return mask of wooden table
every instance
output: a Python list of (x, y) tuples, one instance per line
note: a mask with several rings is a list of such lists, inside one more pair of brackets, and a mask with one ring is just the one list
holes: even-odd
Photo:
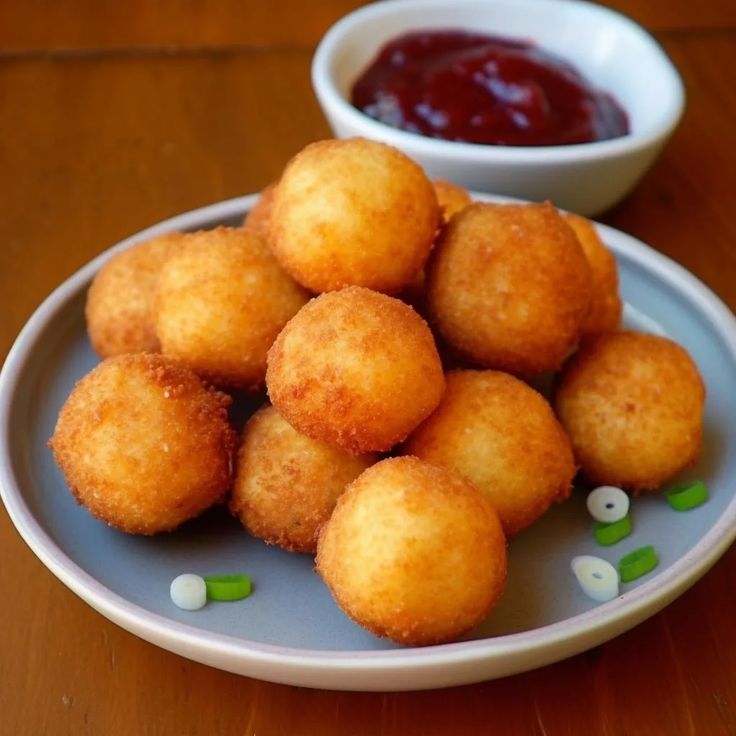
[[(330, 134), (308, 84), (311, 50), (330, 23), (359, 3), (352, 0), (180, 2), (0, 1), (0, 287), (5, 315), (0, 325), (0, 349), (4, 356), (25, 320), (53, 287), (110, 244), (156, 221), (191, 208), (258, 189), (275, 178), (286, 159), (308, 142)], [(597, 649), (538, 671), (478, 685), (425, 693), (361, 694), (306, 690), (251, 680), (199, 665), (147, 644), (102, 618), (48, 573), (20, 539), (4, 512), (0, 513), (0, 585), (4, 600), (0, 629), (0, 732), (9, 736), (218, 734), (273, 735), (497, 733), (507, 735), (736, 734), (736, 549), (731, 549), (709, 574), (661, 614)], [(636, 191), (603, 220), (648, 242), (689, 268), (734, 308), (736, 304), (736, 149), (733, 139), (736, 116), (736, 5), (733, 1), (611, 0), (611, 4), (651, 28), (683, 73), (688, 91), (688, 111), (666, 152)]]

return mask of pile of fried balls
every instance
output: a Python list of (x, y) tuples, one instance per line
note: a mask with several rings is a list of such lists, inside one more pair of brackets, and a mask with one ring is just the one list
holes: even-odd
[[(665, 337), (619, 329), (622, 311), (615, 260), (589, 221), (546, 204), (474, 204), (466, 191), (446, 181), (430, 181), (418, 164), (387, 144), (357, 138), (314, 142), (289, 161), (279, 180), (265, 190), (242, 226), (160, 235), (111, 256), (89, 288), (86, 310), (89, 339), (103, 361), (77, 383), (60, 412), (50, 447), (72, 493), (95, 517), (124, 532), (148, 535), (170, 530), (223, 501), (251, 535), (293, 552), (316, 554), (316, 569), (345, 613), (371, 632), (408, 646), (456, 641), (483, 620), (504, 592), (507, 541), (569, 495), (577, 472), (583, 482), (619, 486), (634, 494), (655, 489), (694, 461), (700, 451), (705, 390), (696, 365), (684, 349)], [(238, 430), (229, 415), (233, 395), (262, 392), (265, 385), (269, 400)], [(551, 405), (529, 382), (554, 371)]]

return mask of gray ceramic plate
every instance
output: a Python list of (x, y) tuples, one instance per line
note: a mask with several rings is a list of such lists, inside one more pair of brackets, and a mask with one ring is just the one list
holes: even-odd
[[(722, 555), (736, 534), (736, 423), (736, 321), (728, 309), (702, 284), (676, 264), (632, 238), (602, 225), (600, 233), (618, 257), (628, 326), (668, 334), (684, 345), (698, 362), (708, 388), (704, 452), (699, 464), (684, 476), (706, 479), (712, 499), (696, 510), (677, 514), (658, 496), (636, 499), (632, 505), (634, 535), (611, 548), (597, 548), (580, 491), (511, 542), (508, 589), (498, 609), (463, 642), (420, 649), (400, 649), (361, 630), (342, 614), (315, 573), (309, 556), (285, 553), (248, 537), (220, 508), (172, 533), (148, 539), (121, 534), (96, 521), (75, 504), (46, 447), (59, 409), (76, 380), (98, 363), (86, 338), (83, 313), (85, 293), (93, 275), (110, 254), (157, 232), (239, 223), (255, 198), (243, 197), (182, 215), (134, 236), (92, 262), (59, 287), (37, 310), (16, 341), (0, 376), (0, 477), (3, 500), (16, 527), (37, 556), (57, 577), (102, 614), (140, 637), (194, 660), (253, 677), (305, 686), (357, 690), (389, 690), (434, 688), (499, 677), (550, 663), (610, 639), (662, 608), (694, 582)], [(662, 560), (656, 570), (635, 583), (624, 585), (619, 598), (599, 606), (583, 596), (569, 570), (572, 556), (594, 553), (611, 561), (642, 544), (655, 544)], [(169, 581), (182, 572), (202, 573), (247, 571), (255, 582), (254, 594), (242, 602), (209, 604), (199, 612), (182, 612), (169, 601)]]

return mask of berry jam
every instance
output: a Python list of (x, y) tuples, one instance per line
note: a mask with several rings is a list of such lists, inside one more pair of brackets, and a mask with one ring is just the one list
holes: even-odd
[(456, 30), (410, 32), (396, 38), (383, 47), (374, 61), (354, 83), (351, 99), (353, 105), (368, 115), (388, 125), (425, 136), (472, 143), (518, 146), (564, 145), (599, 141), (624, 136), (629, 132), (628, 115), (611, 95), (595, 88), (569, 63), (529, 42)]

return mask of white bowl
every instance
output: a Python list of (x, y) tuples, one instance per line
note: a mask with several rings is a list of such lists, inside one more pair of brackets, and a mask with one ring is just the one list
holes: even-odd
[[(549, 199), (558, 206), (589, 216), (613, 206), (631, 190), (653, 162), (680, 119), (684, 105), (683, 83), (671, 62), (651, 36), (633, 21), (609, 9), (578, 0), (386, 0), (350, 13), (334, 25), (322, 39), (312, 62), (312, 86), (336, 137), (362, 136), (392, 144), (420, 163), (432, 178), (445, 178), (471, 189), (520, 197), (536, 201)], [(367, 116), (349, 104), (349, 92), (354, 81), (388, 40), (408, 30), (465, 28), (497, 35), (527, 39), (573, 63), (593, 84), (613, 94), (629, 115), (631, 133), (621, 138), (592, 143), (558, 146), (522, 147), (460, 143), (431, 138), (393, 128)]]

